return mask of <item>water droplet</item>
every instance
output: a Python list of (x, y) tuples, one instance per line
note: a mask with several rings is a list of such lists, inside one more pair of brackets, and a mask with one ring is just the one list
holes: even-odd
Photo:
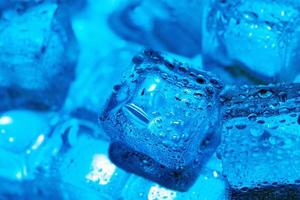
[(161, 76), (163, 79), (167, 79), (168, 75), (167, 73), (162, 73)]
[(184, 73), (188, 71), (188, 68), (185, 66), (181, 65), (178, 69), (179, 71), (184, 72)]
[(236, 128), (242, 130), (240, 129), (244, 129), (248, 126), (245, 124), (236, 124), (235, 126)]
[(201, 75), (198, 75), (196, 79), (196, 82), (200, 84), (205, 84), (206, 82), (205, 78)]
[(248, 20), (253, 21), (257, 19), (258, 17), (258, 15), (256, 13), (252, 12), (245, 12), (244, 14), (244, 18)]
[(143, 57), (139, 55), (140, 56), (134, 56), (132, 60), (134, 64), (140, 64), (144, 61)]
[(194, 95), (194, 97), (198, 99), (199, 98), (203, 97), (205, 95), (201, 92), (195, 92)]
[(225, 127), (227, 128), (226, 129), (230, 130), (231, 129), (234, 127), (230, 125)]
[(269, 110), (267, 110), (263, 112), (264, 117), (265, 116), (268, 116), (272, 114), (273, 113)]
[(289, 109), (285, 107), (279, 109), (279, 114), (285, 114), (289, 113)]
[(161, 138), (165, 138), (166, 137), (166, 133), (164, 131), (160, 131), (159, 134), (160, 139)]
[(272, 92), (268, 90), (264, 89), (262, 89), (258, 92), (258, 96), (262, 98), (268, 98), (272, 96)]
[(262, 124), (266, 123), (265, 122), (264, 120), (258, 120), (257, 123)]
[(173, 140), (171, 141), (178, 142), (180, 140), (180, 136), (179, 136), (176, 134), (174, 134), (171, 139)]
[(285, 123), (286, 121), (287, 120), (283, 119), (278, 122), (282, 123)]

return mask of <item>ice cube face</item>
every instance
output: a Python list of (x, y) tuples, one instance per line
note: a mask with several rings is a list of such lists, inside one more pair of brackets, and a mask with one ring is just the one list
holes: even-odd
[(77, 55), (77, 48), (75, 38), (68, 20), (60, 6), (55, 3), (49, 3), (45, 2), (34, 6), (26, 6), (19, 8), (14, 6), (2, 11), (0, 19), (0, 65), (2, 66), (0, 70), (0, 92), (3, 100), (0, 106), (0, 110), (9, 107), (35, 107), (39, 109), (44, 109), (47, 107), (59, 107), (63, 102), (70, 84), (74, 77), (75, 66)]
[(187, 165), (195, 160), (195, 156), (201, 147), (206, 145), (205, 137), (209, 134), (218, 134), (214, 132), (218, 126), (219, 109), (218, 98), (218, 94), (222, 86), (221, 82), (215, 77), (205, 72), (201, 72), (186, 66), (178, 61), (174, 61), (156, 52), (150, 50), (142, 53), (133, 58), (133, 72), (120, 84), (114, 87), (115, 90), (108, 102), (100, 118), (100, 120), (106, 132), (113, 142), (120, 142), (126, 144), (134, 150), (149, 156), (158, 162), (172, 169)]
[[(225, 91), (221, 98), (224, 106), (223, 111), (224, 121), (222, 133), (222, 143), (220, 147), (220, 154), (223, 164), (223, 172), (233, 190), (245, 192), (250, 191), (254, 188), (267, 188), (272, 186), (285, 185), (299, 185), (300, 175), (300, 105), (300, 84), (284, 84), (280, 85), (235, 87)], [(268, 189), (254, 190), (254, 192), (277, 192), (272, 188)]]
[(202, 172), (203, 167), (206, 163), (211, 157), (214, 152), (216, 147), (219, 143), (218, 134), (212, 134), (207, 136), (205, 140), (205, 144), (199, 150), (195, 156), (196, 158), (193, 162), (185, 166), (176, 168), (169, 168), (164, 165), (159, 163), (155, 160), (149, 156), (136, 151), (124, 144), (119, 142), (111, 143), (109, 150), (109, 156), (112, 162), (129, 172), (131, 172), (160, 184), (161, 186), (178, 191), (187, 191), (196, 181), (200, 171)]
[(193, 165), (189, 165), (178, 169), (170, 169), (159, 163), (150, 157), (144, 154), (135, 151), (131, 148), (126, 145), (119, 143), (112, 143), (109, 150), (109, 155), (112, 162), (129, 172), (134, 173), (138, 175), (153, 181), (167, 188), (179, 191), (187, 191), (196, 180), (199, 172), (199, 164), (203, 163), (193, 163)]
[(226, 65), (239, 65), (264, 76), (287, 81), (291, 81), (295, 74), (299, 69), (297, 64), (300, 58), (298, 54), (300, 34), (300, 23), (299, 16), (300, 12), (299, 2), (292, 0), (285, 1), (281, 0), (277, 1), (265, 0), (231, 0), (227, 1), (215, 0), (211, 2), (205, 26), (206, 34), (204, 38), (204, 50), (211, 56), (204, 57), (210, 59), (211, 57)]

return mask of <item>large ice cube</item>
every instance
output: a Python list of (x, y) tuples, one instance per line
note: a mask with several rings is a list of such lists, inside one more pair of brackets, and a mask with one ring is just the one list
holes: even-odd
[(235, 65), (242, 67), (251, 73), (256, 73), (274, 80), (283, 80), (291, 82), (293, 77), (295, 76), (295, 72), (299, 70), (298, 64), (300, 56), (299, 55), (300, 24), (299, 17), (300, 11), (299, 2), (292, 0), (280, 0), (276, 1), (268, 0), (231, 0), (227, 1), (219, 0), (212, 0), (208, 10), (204, 31), (205, 37), (203, 37), (205, 54), (210, 55), (204, 57), (206, 61), (213, 58), (227, 67)]
[(270, 197), (277, 196), (276, 199), (286, 199), (290, 194), (289, 189), (294, 190), (293, 195), (299, 195), (300, 163), (300, 108), (300, 84), (284, 84), (280, 85), (235, 87), (227, 90), (221, 97), (224, 105), (223, 111), (224, 117), (224, 122), (222, 134), (222, 144), (220, 148), (220, 155), (223, 161), (223, 173), (227, 178), (232, 190), (233, 197), (241, 195), (261, 194)]
[(0, 82), (0, 90), (2, 101), (0, 109), (6, 109), (9, 107), (29, 107), (37, 109), (56, 108), (60, 106), (63, 102), (70, 84), (74, 77), (74, 71), (77, 54), (77, 49), (73, 33), (67, 17), (65, 15), (63, 10), (55, 3), (43, 3), (32, 7), (13, 7), (3, 11), (0, 20)]
[(197, 160), (201, 160), (210, 156), (210, 155), (200, 153), (208, 148), (216, 148), (218, 141), (217, 128), (219, 124), (219, 113), (218, 94), (222, 86), (221, 82), (215, 77), (208, 73), (195, 70), (178, 61), (163, 56), (157, 52), (148, 50), (133, 58), (133, 71), (122, 83), (114, 87), (115, 90), (107, 104), (100, 118), (100, 120), (107, 134), (113, 142), (124, 144), (133, 150), (141, 153), (152, 158), (158, 163), (170, 169), (181, 169), (191, 164)]

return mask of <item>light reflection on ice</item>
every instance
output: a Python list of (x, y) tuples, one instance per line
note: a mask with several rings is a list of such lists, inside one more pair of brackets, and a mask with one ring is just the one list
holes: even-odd
[(45, 138), (44, 134), (40, 134), (42, 135), (39, 135), (36, 141), (32, 146), (31, 148), (34, 150), (36, 150), (43, 142)]
[(106, 155), (102, 154), (98, 154), (94, 155), (92, 163), (92, 169), (86, 176), (86, 178), (88, 181), (97, 182), (101, 185), (105, 185), (109, 183), (116, 169), (116, 166), (110, 161)]
[(171, 190), (169, 190), (159, 186), (160, 185), (155, 185), (151, 187), (148, 194), (148, 200), (174, 200), (176, 197), (176, 192), (175, 192)]
[(11, 124), (13, 120), (12, 119), (11, 117), (7, 116), (3, 116), (1, 117), (0, 118), (0, 125), (6, 125)]

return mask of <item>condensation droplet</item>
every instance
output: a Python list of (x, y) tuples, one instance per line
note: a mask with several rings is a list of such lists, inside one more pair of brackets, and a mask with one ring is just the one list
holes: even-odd
[(265, 89), (261, 89), (258, 93), (258, 96), (261, 98), (268, 98), (272, 96), (273, 95), (271, 91)]

